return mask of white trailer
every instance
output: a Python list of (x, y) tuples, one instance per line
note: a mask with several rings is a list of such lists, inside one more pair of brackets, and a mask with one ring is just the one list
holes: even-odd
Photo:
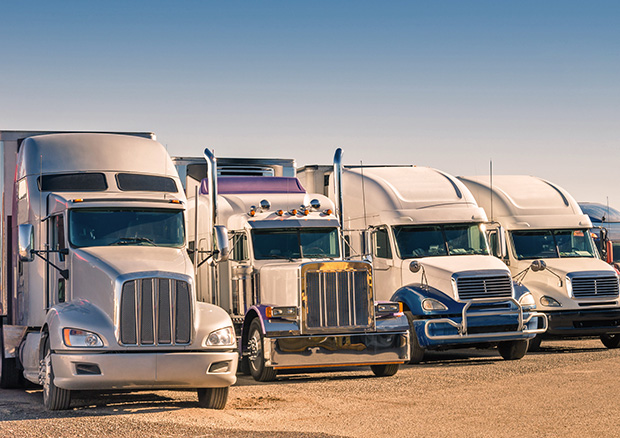
[(506, 265), (489, 255), (484, 224), (487, 218), (465, 186), (452, 176), (432, 168), (401, 165), (391, 166), (352, 166), (345, 168), (340, 181), (330, 166), (304, 166), (298, 170), (299, 178), (307, 188), (327, 194), (339, 193), (332, 188), (342, 184), (341, 199), (336, 198), (353, 256), (371, 257), (374, 268), (376, 297), (403, 303), (411, 328), (411, 363), (422, 361), (425, 350), (466, 347), (477, 345), (497, 345), (500, 353), (505, 359), (519, 359), (526, 353), (528, 340), (546, 328), (546, 316), (536, 312), (531, 294), (521, 284), (514, 284)]
[(458, 177), (471, 190), (479, 205), (485, 209), (490, 217), (489, 230), (493, 252), (508, 266), (513, 276), (525, 285), (535, 297), (538, 308), (548, 316), (549, 330), (531, 342), (530, 349), (538, 349), (541, 339), (548, 337), (600, 336), (603, 344), (609, 348), (620, 347), (620, 307), (618, 275), (613, 268), (600, 259), (592, 240), (590, 230), (592, 223), (569, 193), (557, 185), (537, 177), (522, 175), (493, 175), (492, 179), (488, 176)]
[[(278, 370), (318, 367), (370, 365), (375, 375), (388, 376), (396, 373), (400, 364), (408, 360), (408, 325), (397, 303), (375, 301), (372, 266), (368, 262), (345, 260), (342, 256), (340, 229), (333, 203), (327, 197), (307, 192), (295, 177), (294, 162), (285, 160), (216, 159), (210, 151), (205, 150), (205, 159), (181, 158), (174, 160), (186, 176), (190, 210), (190, 240), (195, 242), (198, 289), (201, 299), (221, 306), (232, 316), (239, 338), (244, 368), (258, 381), (274, 380)], [(228, 257), (222, 257), (222, 250), (227, 247), (229, 238), (231, 251)]]
[(229, 386), (236, 381), (237, 355), (232, 321), (221, 308), (196, 301), (193, 266), (187, 254), (186, 223), (186, 200), (176, 171), (165, 149), (149, 133), (130, 135), (98, 133), (60, 133), (0, 131), (3, 206), (2, 219), (2, 252), (0, 326), (0, 382), (3, 387), (17, 387), (26, 380), (43, 386), (44, 404), (50, 410), (69, 408), (73, 390), (182, 389), (198, 389), (199, 402), (202, 407), (224, 408)]

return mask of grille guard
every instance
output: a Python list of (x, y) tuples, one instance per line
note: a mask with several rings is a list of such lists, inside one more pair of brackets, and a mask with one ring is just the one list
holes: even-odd
[[(479, 299), (467, 302), (463, 308), (462, 313), (462, 322), (459, 323), (449, 318), (443, 318), (427, 320), (424, 325), (424, 332), (427, 338), (433, 340), (459, 340), (473, 338), (497, 338), (528, 334), (537, 334), (544, 333), (548, 327), (548, 321), (547, 317), (544, 313), (536, 312), (530, 312), (525, 320), (523, 314), (523, 309), (515, 298), (503, 299), (490, 298), (488, 299)], [(504, 316), (516, 313), (518, 320), (518, 330), (510, 332), (487, 333), (481, 334), (468, 334), (468, 318), (498, 316)], [(517, 305), (518, 310), (502, 311), (477, 312), (476, 314), (468, 314), (468, 310), (472, 304), (487, 303), (500, 303), (502, 302), (511, 302)], [(438, 324), (448, 324), (457, 329), (458, 335), (432, 335), (430, 332), (430, 326)], [(543, 328), (531, 329), (526, 329), (526, 324), (530, 322), (533, 318), (541, 318), (543, 321)]]

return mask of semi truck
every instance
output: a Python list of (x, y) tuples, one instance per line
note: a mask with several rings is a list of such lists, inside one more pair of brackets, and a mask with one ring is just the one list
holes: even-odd
[(259, 381), (273, 381), (280, 370), (343, 366), (369, 366), (376, 376), (392, 376), (408, 358), (408, 325), (397, 302), (376, 302), (372, 267), (369, 262), (344, 260), (339, 222), (332, 203), (327, 197), (307, 192), (296, 177), (293, 160), (230, 159), (217, 160), (210, 150), (206, 149), (204, 158), (175, 158), (180, 174), (186, 175), (190, 210), (190, 240), (193, 244), (200, 299), (222, 306), (231, 316), (239, 339), (242, 368)]
[(588, 215), (593, 225), (592, 232), (592, 237), (602, 259), (615, 268), (620, 273), (620, 211), (607, 205), (598, 203), (588, 202), (580, 202), (579, 205), (584, 214)]
[[(469, 191), (453, 176), (432, 168), (402, 165), (390, 166), (344, 166), (338, 149), (334, 166), (309, 165), (297, 170), (300, 179), (307, 188), (327, 194), (341, 193), (340, 198), (336, 197), (337, 210), (343, 219), (352, 256), (371, 258), (374, 267), (376, 297), (402, 303), (410, 326), (411, 363), (422, 362), (426, 350), (496, 345), (503, 359), (520, 359), (526, 353), (528, 340), (546, 329), (546, 317), (535, 311), (532, 295), (520, 284), (514, 283), (506, 266), (490, 255), (484, 231), (485, 213), (476, 203)], [(340, 185), (343, 190), (334, 192), (333, 187)]]
[(72, 392), (82, 390), (196, 389), (200, 406), (220, 409), (225, 406), (229, 387), (235, 383), (238, 358), (232, 320), (222, 309), (196, 300), (193, 266), (187, 254), (186, 199), (178, 175), (167, 152), (151, 133), (113, 133), (0, 131), (0, 154), (2, 174), (2, 255), (0, 317), (0, 381), (2, 388), (18, 387), (27, 381), (43, 386), (43, 403), (50, 411), (70, 408)]
[(591, 238), (592, 221), (582, 211), (573, 197), (564, 188), (539, 177), (524, 175), (460, 176), (459, 178), (491, 217), (488, 227), (493, 253), (507, 265), (513, 275), (530, 290), (540, 311), (548, 315), (549, 327), (546, 333), (538, 335), (530, 344), (530, 349), (538, 349), (543, 338), (600, 336), (602, 343), (609, 348), (617, 348), (620, 344), (620, 310), (618, 273), (600, 258)]

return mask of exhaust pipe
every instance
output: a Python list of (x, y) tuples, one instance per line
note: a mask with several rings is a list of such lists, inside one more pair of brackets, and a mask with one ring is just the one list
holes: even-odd
[(342, 233), (344, 229), (343, 201), (342, 188), (342, 155), (343, 153), (341, 148), (337, 148), (335, 152), (333, 163), (334, 186), (335, 194), (336, 206), (340, 228)]
[(207, 175), (210, 206), (212, 214), (211, 218), (212, 222), (211, 226), (215, 228), (217, 217), (217, 198), (218, 194), (217, 189), (217, 160), (211, 150), (210, 151), (207, 147), (204, 151), (204, 155), (207, 163)]

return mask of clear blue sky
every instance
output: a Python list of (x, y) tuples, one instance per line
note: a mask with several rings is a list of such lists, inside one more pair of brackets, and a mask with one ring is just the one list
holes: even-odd
[(316, 1), (60, 1), (21, 1), (0, 2), (0, 129), (154, 131), (173, 155), (200, 155), (205, 146), (214, 148), (217, 155), (292, 157), (300, 164), (329, 163), (337, 146), (345, 150), (345, 163), (407, 163), (432, 166), (456, 175), (487, 173), (492, 158), (496, 173), (523, 173), (541, 176), (566, 187), (578, 200), (609, 201), (620, 209), (619, 167), (620, 163), (620, 3), (616, 1)]

